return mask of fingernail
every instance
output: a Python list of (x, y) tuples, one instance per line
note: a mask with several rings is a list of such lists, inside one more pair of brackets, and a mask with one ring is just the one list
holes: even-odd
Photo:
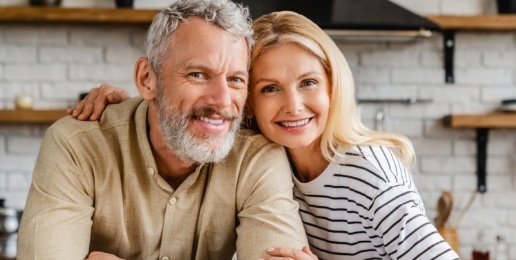
[(93, 115), (89, 118), (92, 119), (94, 118), (94, 115)]
[(276, 249), (272, 247), (270, 248), (269, 249), (268, 247), (267, 252), (269, 252), (269, 253), (274, 251)]

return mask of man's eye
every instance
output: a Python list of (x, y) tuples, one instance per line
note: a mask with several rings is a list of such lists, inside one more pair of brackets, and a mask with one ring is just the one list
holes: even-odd
[(196, 78), (202, 78), (203, 76), (203, 74), (199, 72), (193, 72), (188, 74), (191, 75), (189, 76)]
[(267, 86), (261, 89), (262, 94), (263, 93), (271, 93), (276, 91), (278, 89), (274, 86)]
[(244, 81), (244, 80), (238, 77), (233, 77), (229, 78), (229, 81), (233, 83), (243, 83)]

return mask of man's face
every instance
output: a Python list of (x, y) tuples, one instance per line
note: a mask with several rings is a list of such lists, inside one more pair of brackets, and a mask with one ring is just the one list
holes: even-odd
[(156, 101), (161, 131), (168, 147), (184, 161), (191, 161), (203, 163), (220, 161), (226, 156), (233, 144), (235, 134), (239, 127), (247, 92), (248, 75), (247, 68), (248, 59), (247, 46), (244, 38), (237, 38), (220, 28), (199, 18), (194, 17), (179, 26), (174, 35), (169, 54), (165, 59), (160, 71)]

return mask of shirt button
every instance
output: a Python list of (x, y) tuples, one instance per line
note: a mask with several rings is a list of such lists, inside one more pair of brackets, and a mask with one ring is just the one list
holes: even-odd
[(148, 171), (150, 175), (154, 176), (155, 172), (153, 168), (148, 168)]
[(161, 260), (169, 260), (169, 257), (165, 256), (161, 258), (163, 259)]
[(174, 197), (175, 198), (171, 198), (169, 202), (172, 206), (173, 205), (177, 202), (177, 199)]

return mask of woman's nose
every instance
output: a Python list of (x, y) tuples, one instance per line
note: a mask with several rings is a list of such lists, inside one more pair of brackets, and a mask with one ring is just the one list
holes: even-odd
[(289, 93), (291, 94), (287, 94), (285, 101), (284, 110), (284, 112), (292, 115), (296, 115), (303, 110), (304, 104), (303, 106), (303, 101), (302, 96), (298, 93)]

